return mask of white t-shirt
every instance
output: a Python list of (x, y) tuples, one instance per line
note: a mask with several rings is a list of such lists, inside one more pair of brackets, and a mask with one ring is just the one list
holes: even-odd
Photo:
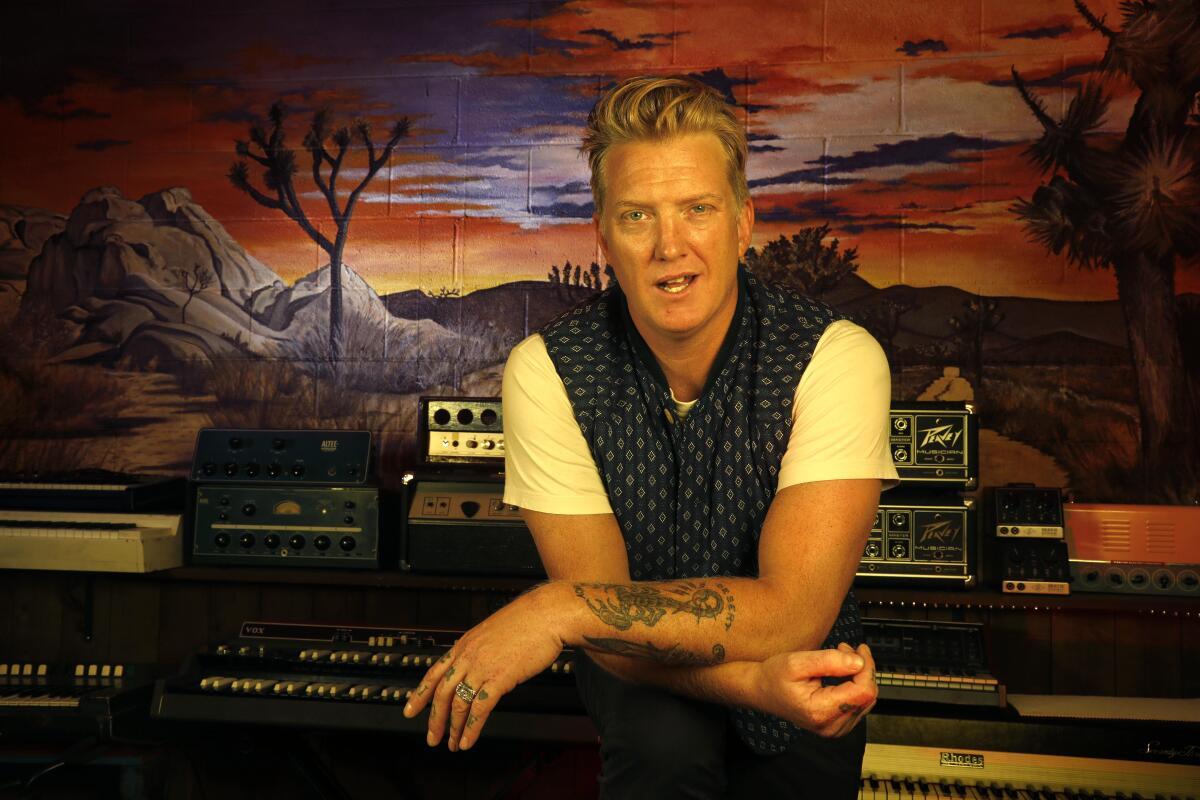
[[(800, 483), (835, 479), (880, 478), (887, 489), (898, 481), (889, 448), (890, 373), (884, 353), (874, 338), (857, 324), (837, 320), (824, 331), (796, 389), (791, 434), (782, 460), (777, 489)], [(598, 470), (572, 410), (566, 390), (551, 361), (540, 334), (533, 334), (512, 349), (504, 371), (502, 391), (506, 454), (504, 502), (536, 511), (568, 515), (612, 513), (611, 507)], [(677, 404), (684, 413), (691, 404)]]

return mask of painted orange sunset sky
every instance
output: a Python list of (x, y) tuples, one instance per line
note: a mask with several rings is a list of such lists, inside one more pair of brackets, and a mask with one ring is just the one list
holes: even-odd
[[(1042, 179), (1021, 154), (1039, 126), (1012, 86), (1014, 64), (1054, 114), (1061, 114), (1082, 82), (1094, 77), (1105, 39), (1090, 30), (1068, 0), (929, 0), (921, 3), (801, 2), (791, 0), (636, 2), (605, 0), (437, 5), (292, 3), (264, 1), (244, 9), (238, 2), (127, 4), (102, 13), (33, 7), (19, 12), (27, 43), (0, 74), (0, 202), (68, 214), (85, 191), (112, 184), (131, 197), (181, 185), (247, 249), (289, 282), (328, 261), (296, 225), (233, 188), (225, 175), (236, 158), (233, 145), (276, 99), (290, 108), (290, 140), (298, 149), (312, 111), (326, 105), (347, 122), (355, 115), (374, 121), (378, 139), (400, 115), (413, 118), (414, 132), (366, 190), (353, 217), (346, 261), (381, 294), (411, 288), (472, 290), (512, 280), (544, 279), (552, 264), (597, 260), (585, 164), (576, 152), (581, 125), (599, 89), (617, 77), (643, 71), (698, 74), (743, 109), (752, 141), (749, 175), (758, 215), (756, 243), (827, 221), (844, 247), (858, 247), (860, 275), (877, 286), (950, 284), (981, 293), (1088, 299), (1116, 297), (1110, 272), (1083, 272), (1028, 241), (1009, 207)], [(334, 227), (300, 154), (298, 185), (311, 218), (327, 232)], [(1120, 132), (1135, 96), (1131, 89), (1110, 78), (1108, 132)], [(1200, 268), (1179, 270), (1176, 290), (1200, 292)], [(347, 181), (362, 177), (366, 157), (355, 152), (342, 172)], [(1096, 0), (1092, 10), (1118, 18), (1117, 2)]]

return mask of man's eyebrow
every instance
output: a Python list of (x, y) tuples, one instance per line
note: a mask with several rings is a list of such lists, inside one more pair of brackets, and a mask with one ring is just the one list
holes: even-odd
[[(682, 199), (677, 205), (682, 206), (687, 206), (701, 202), (714, 202), (719, 203), (721, 200), (721, 195), (717, 193), (706, 193)], [(620, 199), (614, 201), (612, 205), (615, 207), (645, 207), (653, 204), (632, 199)]]

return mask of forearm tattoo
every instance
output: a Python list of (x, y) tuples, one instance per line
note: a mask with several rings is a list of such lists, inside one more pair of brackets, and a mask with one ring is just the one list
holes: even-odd
[(667, 648), (660, 648), (649, 642), (642, 644), (614, 638), (585, 637), (589, 647), (602, 652), (616, 655), (637, 657), (655, 661), (668, 666), (710, 666), (722, 663), (725, 658), (725, 648), (719, 644), (713, 644), (711, 657), (682, 649), (678, 644)]
[(618, 630), (629, 630), (636, 621), (653, 628), (667, 614), (687, 613), (694, 616), (698, 625), (702, 619), (717, 619), (723, 616), (726, 631), (733, 625), (735, 607), (733, 597), (724, 585), (715, 582), (715, 589), (702, 582), (684, 582), (664, 588), (645, 584), (575, 584), (575, 592), (604, 623)]

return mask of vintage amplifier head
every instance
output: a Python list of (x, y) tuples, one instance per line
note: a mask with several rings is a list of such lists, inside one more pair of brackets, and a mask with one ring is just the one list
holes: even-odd
[(185, 547), (189, 554), (189, 562), (196, 565), (228, 565), (376, 569), (382, 566), (391, 538), (380, 533), (381, 496), (376, 486), (302, 486), (222, 483), (206, 484), (194, 483), (189, 501)]
[(373, 437), (369, 431), (256, 429), (203, 429), (198, 432), (194, 453), (191, 480), (202, 483), (343, 486), (365, 485), (368, 481)]
[(955, 495), (905, 495), (894, 490), (883, 496), (856, 574), (856, 584), (869, 584), (882, 582), (932, 586), (973, 587), (977, 580), (975, 500)]
[(1186, 506), (1068, 503), (1064, 507), (1073, 591), (1085, 592), (1158, 594), (1200, 597), (1200, 507)]
[(498, 470), (502, 469), (505, 454), (501, 399), (497, 397), (442, 397), (428, 396), (419, 398), (418, 423), (418, 445), (421, 462), (427, 464), (450, 464), (483, 466)]
[(1025, 538), (1062, 539), (1064, 535), (1063, 522), (1063, 503), (1061, 489), (1054, 487), (1038, 487), (1031, 484), (1011, 484), (987, 490), (985, 496), (986, 516), (985, 533), (1003, 538)]
[(900, 401), (891, 403), (890, 443), (893, 461), (904, 487), (949, 487), (970, 490), (978, 485), (978, 426), (973, 405), (960, 402)]

